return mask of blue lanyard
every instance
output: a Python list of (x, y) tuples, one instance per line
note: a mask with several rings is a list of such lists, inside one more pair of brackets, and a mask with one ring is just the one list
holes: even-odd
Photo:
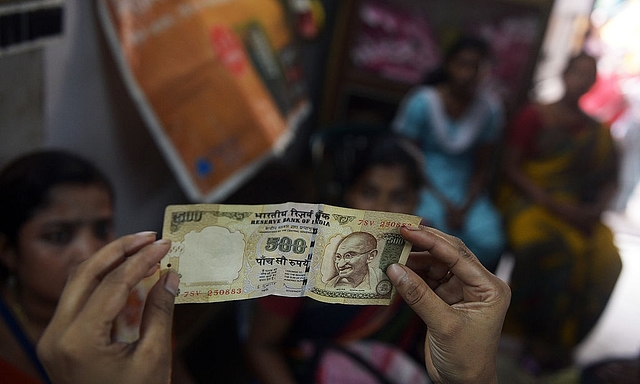
[(38, 371), (41, 377), (45, 383), (49, 384), (51, 383), (45, 370), (38, 358), (36, 352), (34, 345), (29, 340), (17, 321), (0, 296), (0, 314), (13, 334), (18, 340), (27, 356)]

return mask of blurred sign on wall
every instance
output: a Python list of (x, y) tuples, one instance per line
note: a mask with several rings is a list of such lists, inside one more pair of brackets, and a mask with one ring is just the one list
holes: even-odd
[(279, 0), (175, 0), (171, 1), (149, 0), (97, 0), (100, 20), (123, 77), (156, 142), (164, 154), (182, 187), (192, 201), (213, 201), (222, 199), (232, 192), (260, 167), (270, 156), (282, 150), (310, 109), (300, 60), (287, 11)]

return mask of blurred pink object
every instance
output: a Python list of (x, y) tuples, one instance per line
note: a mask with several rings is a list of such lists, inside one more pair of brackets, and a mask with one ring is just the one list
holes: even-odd
[(309, 343), (302, 347), (306, 354), (321, 353), (318, 363), (314, 382), (320, 384), (346, 383), (353, 384), (377, 384), (381, 382), (378, 377), (382, 375), (387, 382), (397, 384), (407, 383), (422, 384), (432, 383), (423, 367), (416, 362), (400, 349), (388, 344), (375, 341), (356, 341), (345, 344), (325, 346), (322, 351), (314, 351), (316, 347)]
[(359, 17), (362, 24), (355, 42), (350, 53), (355, 67), (376, 73), (386, 78), (412, 84), (418, 84), (428, 72), (434, 69), (440, 63), (441, 55), (430, 26), (426, 21), (425, 16), (420, 14), (414, 14), (373, 1), (364, 1), (359, 10)]

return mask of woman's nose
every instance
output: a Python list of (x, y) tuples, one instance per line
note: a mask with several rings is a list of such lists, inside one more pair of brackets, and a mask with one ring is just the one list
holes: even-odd
[(78, 262), (82, 262), (90, 257), (95, 253), (104, 245), (104, 241), (96, 237), (94, 233), (88, 228), (83, 228), (78, 232), (76, 237), (73, 242), (72, 246), (73, 246), (74, 257)]
[(384, 212), (388, 211), (388, 200), (387, 198), (383, 196), (379, 196), (375, 201), (374, 205), (373, 210), (378, 211)]

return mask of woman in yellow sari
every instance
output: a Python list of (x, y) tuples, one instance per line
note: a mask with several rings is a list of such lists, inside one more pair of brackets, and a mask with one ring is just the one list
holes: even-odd
[(590, 332), (606, 306), (621, 269), (621, 262), (610, 231), (599, 219), (615, 191), (617, 176), (617, 158), (614, 145), (608, 129), (587, 116), (579, 107), (579, 99), (595, 83), (596, 61), (584, 53), (570, 60), (563, 74), (565, 94), (559, 101), (546, 105), (532, 104), (523, 108), (513, 121), (507, 135), (504, 166), (507, 181), (500, 191), (499, 202), (504, 214), (509, 246), (515, 257), (515, 265), (511, 279), (513, 295), (504, 330), (505, 334), (515, 337), (523, 343), (523, 358), (529, 370), (535, 373), (563, 368), (572, 363), (571, 355), (575, 347)]

